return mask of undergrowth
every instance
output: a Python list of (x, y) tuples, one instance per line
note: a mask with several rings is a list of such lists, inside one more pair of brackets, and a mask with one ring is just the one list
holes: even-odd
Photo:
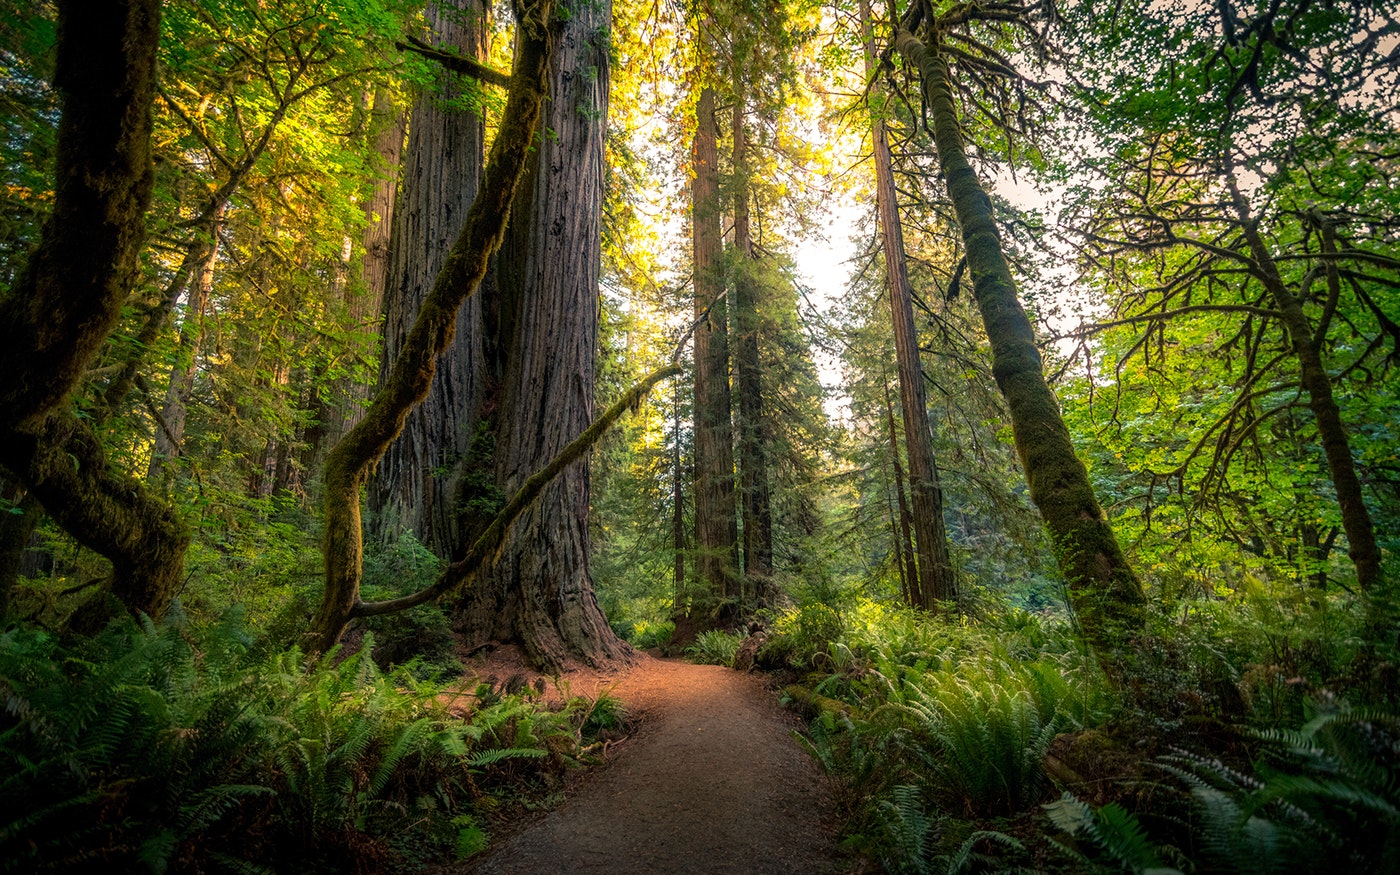
[(585, 744), (586, 725), (613, 719), (614, 705), (576, 701), (559, 713), (485, 687), (466, 695), (417, 678), (411, 664), (385, 673), (368, 657), (373, 641), (338, 664), (330, 657), (309, 665), (299, 650), (264, 651), (236, 615), (199, 629), (177, 614), (159, 625), (120, 620), (94, 638), (70, 644), (42, 631), (15, 627), (0, 635), (0, 868), (7, 872), (140, 871), (341, 872), (399, 868), (473, 854), (484, 846), (489, 816), (502, 795), (527, 792), (563, 769)]
[[(1287, 612), (1272, 598), (1261, 606), (1192, 604), (1158, 614), (1143, 646), (1170, 639), (1174, 645), (1158, 655), (1146, 701), (1119, 700), (1069, 625), (1014, 609), (989, 613), (976, 620), (925, 615), (866, 602), (837, 615), (829, 608), (807, 606), (778, 619), (758, 661), (781, 665), (801, 679), (786, 690), (788, 700), (811, 718), (807, 748), (839, 782), (847, 845), (895, 873), (1003, 871), (1168, 872), (1251, 872), (1400, 871), (1400, 726), (1384, 682), (1390, 662), (1361, 645), (1361, 613), (1346, 605), (1297, 605)], [(1057, 738), (1083, 738), (1120, 758), (1105, 766), (1137, 765), (1095, 790), (1100, 804), (1086, 803), (1051, 780), (1044, 764)]]

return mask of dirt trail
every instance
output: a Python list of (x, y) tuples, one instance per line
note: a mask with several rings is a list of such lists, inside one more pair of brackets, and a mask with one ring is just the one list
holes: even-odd
[(486, 875), (543, 875), (547, 873), (613, 873), (617, 875), (708, 873), (754, 875), (839, 872), (827, 785), (816, 767), (790, 733), (795, 725), (757, 678), (717, 666), (700, 666), (645, 657), (617, 685), (615, 693), (641, 722), (640, 730), (616, 748), (608, 761), (573, 791), (561, 806), (513, 838), (497, 846), (471, 870)]

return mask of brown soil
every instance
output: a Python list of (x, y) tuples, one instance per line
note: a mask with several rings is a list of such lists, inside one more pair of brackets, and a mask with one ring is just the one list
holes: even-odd
[(559, 807), (468, 865), (465, 871), (491, 875), (606, 872), (621, 875), (648, 873), (756, 873), (818, 873), (842, 871), (836, 852), (829, 786), (792, 734), (796, 724), (757, 678), (722, 667), (693, 665), (642, 655), (631, 669), (612, 676), (597, 672), (567, 678), (571, 694), (592, 693), (611, 685), (639, 728), (626, 740), (612, 744), (608, 761), (585, 776)]

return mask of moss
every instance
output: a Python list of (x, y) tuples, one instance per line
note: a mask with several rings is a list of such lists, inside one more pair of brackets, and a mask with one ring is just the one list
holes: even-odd
[(991, 204), (965, 154), (946, 61), (905, 29), (896, 38), (896, 48), (920, 69), (941, 167), (962, 233), (976, 301), (993, 349), (993, 375), (1008, 404), (1017, 451), (1026, 472), (1030, 493), (1050, 534), (1062, 573), (1069, 583), (1070, 599), (1087, 640), (1098, 652), (1101, 664), (1111, 676), (1120, 677), (1122, 662), (1114, 657), (1143, 628), (1145, 597), (1097, 501), (1082, 462), (1078, 459), (1055, 397), (1045, 379), (1031, 324), (1018, 300), (1016, 288), (1002, 250)]

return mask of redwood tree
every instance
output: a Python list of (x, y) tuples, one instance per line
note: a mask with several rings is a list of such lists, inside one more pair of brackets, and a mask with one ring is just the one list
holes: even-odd
[[(380, 384), (386, 384), (392, 367), (478, 192), (482, 163), (484, 130), (481, 115), (460, 106), (463, 89), (476, 86), (461, 81), (456, 74), (444, 70), (441, 88), (423, 90), (412, 108), (400, 196), (393, 213), (386, 288), (382, 303), (383, 335)], [(402, 431), (381, 460), (368, 492), (372, 531), (382, 540), (393, 540), (407, 530), (443, 557), (462, 550), (454, 497), (474, 436), (474, 419), (481, 404), (485, 380), (480, 342), (482, 333), (480, 297), (473, 296), (457, 311), (454, 338), (437, 364), (427, 398), (409, 415)], [(484, 56), (488, 6), (478, 0), (428, 4), (428, 26), (434, 45), (469, 59)]]
[[(549, 82), (550, 101), (541, 123), (537, 150), (526, 171), (506, 238), (493, 273), (493, 297), (484, 303), (481, 351), (490, 374), (484, 422), (495, 422), (493, 462), (496, 486), (506, 495), (517, 493), (531, 476), (586, 430), (592, 420), (609, 61), (606, 38), (611, 16), (610, 3), (575, 3), (559, 32)], [(493, 640), (517, 640), (537, 664), (553, 668), (574, 657), (595, 665), (631, 652), (613, 633), (597, 603), (588, 569), (589, 474), (586, 457), (568, 466), (517, 519), (493, 561), (477, 578), (457, 606), (455, 624), (469, 648)]]

